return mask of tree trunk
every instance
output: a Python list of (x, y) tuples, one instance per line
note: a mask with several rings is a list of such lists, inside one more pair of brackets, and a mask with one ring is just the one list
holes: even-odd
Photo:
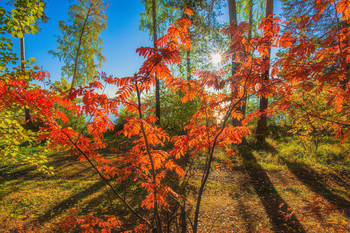
[(92, 9), (93, 5), (91, 3), (89, 8), (82, 27), (78, 43), (78, 47), (77, 48), (75, 60), (74, 67), (74, 71), (72, 79), (71, 87), (70, 92), (72, 91), (72, 88), (74, 88), (76, 81), (76, 76), (77, 72), (78, 62), (79, 59), (81, 46), (86, 27), (88, 20), (89, 16), (90, 18), (90, 13)]
[[(157, 0), (152, 0), (152, 16), (153, 40), (154, 48), (157, 48), (156, 42), (157, 40)], [(155, 124), (159, 125), (160, 123), (160, 86), (159, 79), (155, 76), (156, 82), (156, 90), (155, 96), (156, 94), (156, 116), (158, 119)], [(158, 210), (158, 205), (156, 200), (155, 199), (154, 208), (154, 218), (157, 228), (157, 233), (161, 233), (162, 231), (162, 227)], [(155, 194), (153, 195), (156, 195), (156, 191)]]
[(185, 233), (189, 232), (187, 230), (187, 223), (186, 219), (185, 204), (183, 208), (179, 207), (181, 208), (180, 221), (180, 225), (181, 233)]
[(187, 50), (186, 54), (186, 58), (187, 66), (186, 64), (187, 68), (187, 80), (191, 80), (191, 76), (192, 78), (191, 74), (192, 70), (191, 72), (191, 56), (190, 58), (191, 54), (191, 50), (189, 50), (191, 49)]
[[(236, 1), (234, 0), (228, 0), (229, 15), (230, 23), (231, 27), (233, 25), (237, 25), (237, 14)], [(232, 79), (231, 84), (231, 93), (232, 97), (238, 97), (238, 86)], [(232, 59), (232, 75), (234, 75), (236, 71), (237, 64), (234, 62), (235, 58), (235, 54), (233, 52)], [(233, 126), (236, 126), (240, 125), (240, 121), (235, 118), (233, 118), (232, 121)], [(237, 108), (235, 109), (239, 110), (241, 109)]]
[(234, 0), (228, 0), (228, 4), (229, 14), (230, 25), (237, 25), (237, 16), (236, 1)]
[(253, 21), (253, 0), (249, 0), (248, 5), (249, 3), (249, 20), (248, 18), (249, 22), (248, 20), (249, 27), (248, 38), (249, 41), (252, 37), (252, 33)]
[[(267, 132), (267, 119), (266, 112), (268, 105), (268, 98), (264, 97), (261, 97), (260, 100), (259, 106), (259, 110), (260, 112), (264, 112), (260, 117), (257, 124), (256, 135), (257, 140), (261, 143), (264, 143), (265, 141), (266, 136)], [(273, 14), (273, 0), (266, 0), (266, 17), (272, 14)], [(270, 61), (271, 43), (270, 41), (269, 51), (269, 55), (264, 58), (265, 62), (269, 63)], [(263, 74), (264, 80), (269, 80), (269, 67), (266, 72)]]
[[(20, 38), (20, 53), (21, 71), (24, 72), (25, 72), (25, 58), (24, 41), (24, 37), (22, 38)], [(25, 128), (30, 129), (32, 125), (31, 122), (30, 110), (27, 108), (25, 108)]]
[[(253, 0), (249, 0), (248, 5), (249, 3), (249, 15), (248, 22), (249, 26), (248, 37), (248, 41), (250, 41), (252, 37), (253, 18)], [(245, 97), (247, 98), (243, 100), (243, 105), (241, 107), (241, 111), (244, 119), (246, 115), (246, 109), (248, 98), (248, 96)], [(246, 93), (245, 94), (246, 96)]]
[[(154, 48), (156, 48), (157, 34), (157, 0), (152, 0), (152, 20), (153, 36), (153, 40)], [(158, 78), (156, 77), (155, 76), (156, 84), (156, 88), (155, 92), (156, 102), (155, 111), (156, 117), (159, 119), (156, 121), (156, 125), (160, 125), (161, 114), (160, 105), (160, 83)]]
[(20, 55), (21, 65), (22, 73), (25, 69), (25, 65), (24, 60), (25, 62), (25, 57), (24, 42), (24, 37), (22, 38), (20, 38)]

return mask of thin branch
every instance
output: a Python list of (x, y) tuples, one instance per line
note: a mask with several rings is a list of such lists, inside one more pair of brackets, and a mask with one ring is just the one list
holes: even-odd
[(155, 168), (152, 153), (150, 152), (150, 148), (144, 126), (143, 121), (141, 106), (141, 94), (137, 83), (135, 81), (135, 86), (137, 94), (138, 102), (138, 109), (141, 126), (141, 131), (145, 141), (146, 150), (149, 157), (150, 162), (151, 166), (151, 174), (152, 174), (154, 189), (153, 187), (154, 197), (154, 212), (157, 224), (157, 227), (160, 232), (162, 232), (161, 224), (160, 222), (160, 218), (158, 210), (158, 204), (156, 199), (157, 193), (157, 186)]
[(350, 127), (350, 124), (348, 124), (344, 123), (331, 120), (325, 118), (317, 115), (310, 112), (304, 108), (298, 103), (293, 101), (291, 101), (291, 102), (296, 104), (300, 109), (311, 116), (318, 118), (318, 119), (326, 121), (332, 123), (346, 127)]
[(190, 217), (185, 210), (185, 207), (181, 205), (180, 201), (179, 200), (178, 201), (176, 197), (172, 196), (169, 196), (172, 198), (176, 201), (184, 212), (186, 216), (187, 220), (188, 219), (191, 226), (193, 232), (194, 226), (190, 218)]

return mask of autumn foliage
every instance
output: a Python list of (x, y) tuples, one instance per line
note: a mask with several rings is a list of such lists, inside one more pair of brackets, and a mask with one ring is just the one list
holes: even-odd
[[(234, 155), (231, 144), (241, 144), (242, 138), (250, 133), (247, 123), (255, 117), (259, 117), (262, 113), (257, 111), (243, 119), (242, 114), (237, 109), (247, 97), (252, 95), (269, 97), (274, 96), (275, 100), (266, 114), (271, 115), (275, 111), (286, 111), (297, 108), (301, 117), (312, 123), (315, 119), (327, 122), (327, 126), (331, 128), (334, 136), (346, 140), (350, 134), (349, 104), (350, 20), (349, 1), (316, 1), (316, 10), (314, 15), (303, 16), (295, 26), (287, 31), (281, 32), (281, 19), (272, 15), (262, 21), (259, 28), (263, 34), (248, 41), (247, 36), (248, 24), (244, 23), (223, 30), (224, 34), (232, 38), (225, 55), (229, 58), (235, 50), (235, 61), (238, 65), (234, 74), (230, 75), (223, 69), (215, 71), (194, 70), (195, 79), (186, 80), (172, 76), (169, 65), (181, 63), (180, 49), (191, 49), (191, 42), (187, 32), (191, 23), (189, 18), (180, 19), (168, 29), (168, 33), (158, 39), (156, 48), (144, 47), (137, 49), (137, 53), (146, 59), (138, 73), (131, 77), (119, 78), (102, 74), (93, 82), (88, 85), (74, 88), (70, 91), (53, 87), (49, 90), (30, 86), (26, 80), (21, 79), (21, 73), (0, 78), (0, 109), (9, 109), (15, 105), (32, 109), (33, 120), (41, 122), (37, 140), (47, 140), (48, 147), (57, 150), (69, 150), (81, 160), (88, 160), (121, 201), (139, 220), (137, 228), (139, 232), (151, 230), (161, 233), (166, 226), (166, 217), (170, 212), (170, 204), (175, 202), (183, 207), (183, 197), (175, 192), (165, 181), (171, 172), (181, 179), (186, 171), (175, 161), (184, 156), (195, 156), (199, 153), (204, 154), (206, 159), (201, 182), (196, 201), (195, 215), (192, 226), (193, 233), (197, 231), (201, 199), (210, 170), (215, 150), (222, 149), (229, 155)], [(198, 111), (193, 115), (190, 124), (183, 129), (187, 134), (170, 137), (161, 127), (156, 125), (157, 118), (153, 114), (150, 103), (143, 103), (143, 94), (149, 92), (155, 84), (155, 77), (162, 79), (165, 85), (173, 91), (183, 93), (182, 102), (197, 100), (201, 103)], [(107, 146), (102, 137), (107, 130), (112, 130), (114, 126), (109, 117), (110, 113), (117, 117), (122, 104), (132, 115), (128, 117), (123, 129), (117, 133), (128, 138), (128, 150), (117, 145), (115, 151), (123, 150), (117, 161), (111, 162), (96, 151)], [(311, 39), (300, 32), (312, 21), (317, 23), (325, 8), (336, 6), (339, 25), (329, 28), (321, 45), (317, 48)], [(137, 211), (115, 190), (108, 181), (113, 178), (120, 182), (130, 179), (137, 181), (147, 194), (139, 205), (149, 214), (143, 215)], [(95, 228), (109, 233), (123, 224), (116, 216), (107, 216), (104, 220), (92, 217), (69, 218), (62, 224), (63, 228), (80, 225), (85, 232), (92, 232)], [(85, 126), (90, 137), (69, 128), (62, 128), (56, 120), (68, 121), (67, 116), (54, 105), (60, 105), (75, 112), (78, 116), (84, 115), (91, 119)], [(330, 110), (321, 112), (304, 106), (305, 102), (297, 92), (301, 91), (310, 97), (322, 95), (322, 99)], [(264, 57), (268, 55), (270, 43), (273, 47), (285, 49), (283, 55), (273, 64), (267, 63)], [(104, 94), (95, 91), (103, 89), (103, 82), (114, 85), (119, 88), (114, 98), (110, 99)], [(49, 75), (44, 72), (36, 72), (31, 74), (33, 78), (41, 81)], [(241, 126), (232, 126), (228, 121), (232, 118), (243, 120)], [(261, 74), (271, 67), (270, 79), (266, 81)], [(233, 83), (234, 89), (231, 93), (223, 90)], [(80, 98), (83, 104), (78, 105), (73, 100)], [(132, 93), (136, 94), (137, 100), (129, 98)], [(187, 9), (184, 13), (191, 17), (192, 12)], [(171, 149), (164, 144), (171, 144)]]

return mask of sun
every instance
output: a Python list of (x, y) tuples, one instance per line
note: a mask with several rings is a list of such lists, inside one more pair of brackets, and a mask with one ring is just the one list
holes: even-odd
[(212, 54), (211, 57), (211, 63), (215, 65), (219, 64), (220, 62), (221, 64), (222, 58), (222, 57), (220, 53), (214, 53), (216, 54)]

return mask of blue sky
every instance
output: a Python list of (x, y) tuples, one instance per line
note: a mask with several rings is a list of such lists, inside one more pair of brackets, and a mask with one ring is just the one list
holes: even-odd
[[(140, 14), (144, 9), (142, 3), (136, 0), (111, 0), (107, 12), (108, 18), (107, 29), (103, 31), (101, 37), (104, 42), (103, 47), (103, 51), (106, 61), (100, 70), (112, 75), (120, 77), (130, 75), (137, 71), (143, 60), (136, 53), (136, 47), (151, 45), (147, 32), (139, 31), (139, 24)], [(60, 35), (58, 28), (58, 21), (67, 19), (67, 14), (71, 1), (65, 0), (49, 0), (46, 6), (45, 13), (49, 18), (48, 22), (44, 24), (40, 24), (41, 31), (35, 35), (26, 35), (25, 40), (25, 55), (27, 60), (31, 57), (36, 57), (36, 62), (42, 69), (50, 72), (52, 79), (60, 79), (61, 76), (60, 71), (61, 65), (58, 59), (49, 54), (48, 50), (56, 50), (57, 44), (55, 35)], [(14, 47), (14, 52), (19, 53), (19, 39), (13, 39)], [(5, 0), (0, 0), (0, 5), (5, 6)]]
[[(130, 76), (136, 73), (144, 60), (136, 54), (136, 49), (142, 46), (151, 46), (152, 44), (147, 31), (139, 31), (139, 26), (140, 14), (144, 12), (144, 7), (140, 0), (110, 0), (109, 6), (106, 11), (108, 18), (107, 29), (103, 31), (101, 37), (104, 42), (103, 47), (103, 51), (106, 61), (100, 71), (103, 71), (110, 75), (118, 77)], [(58, 24), (59, 20), (66, 20), (68, 9), (72, 1), (68, 0), (48, 0), (45, 11), (46, 14), (49, 18), (48, 22), (40, 25), (41, 31), (35, 35), (27, 35), (25, 38), (25, 48), (26, 58), (35, 57), (37, 65), (50, 73), (52, 80), (60, 79), (61, 75), (61, 64), (58, 59), (48, 53), (49, 50), (54, 50), (57, 46), (55, 35), (60, 35), (58, 28)], [(14, 47), (14, 52), (19, 53), (19, 39), (13, 39)], [(224, 14), (220, 19), (224, 21), (228, 21), (227, 10), (223, 9), (222, 11)], [(0, 0), (0, 5), (8, 8), (5, 4), (8, 0)], [(280, 8), (279, 1), (275, 1), (274, 6), (276, 10)]]

